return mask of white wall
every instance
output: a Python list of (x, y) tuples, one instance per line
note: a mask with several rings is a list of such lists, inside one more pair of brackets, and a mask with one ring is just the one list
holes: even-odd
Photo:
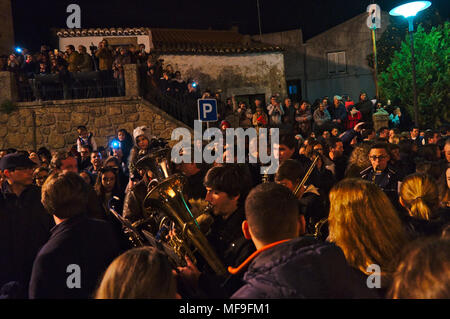
[(223, 96), (228, 97), (234, 95), (266, 94), (266, 99), (269, 100), (272, 94), (286, 95), (286, 84), (284, 64), (284, 57), (282, 53), (278, 52), (274, 53), (260, 53), (237, 55), (223, 55), (219, 56), (207, 55), (160, 55), (164, 61), (164, 65), (171, 64), (175, 70), (179, 70), (184, 80), (193, 79), (198, 81), (201, 89), (209, 89), (214, 90), (219, 89), (223, 89)]

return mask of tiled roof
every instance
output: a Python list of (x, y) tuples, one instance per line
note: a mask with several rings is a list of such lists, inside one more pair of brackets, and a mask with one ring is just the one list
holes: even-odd
[(252, 41), (250, 36), (246, 36), (234, 31), (198, 30), (172, 29), (151, 29), (152, 39), (155, 51), (162, 53), (190, 53), (217, 54), (240, 53), (265, 52), (282, 51), (282, 47)]
[(213, 54), (247, 53), (260, 52), (271, 52), (282, 51), (283, 47), (253, 41), (250, 36), (241, 34), (236, 31), (196, 30), (180, 29), (153, 29), (141, 27), (142, 28), (101, 28), (79, 29), (61, 29), (57, 32), (57, 36), (62, 37), (106, 36), (125, 36), (148, 35), (151, 33), (154, 50), (160, 53), (190, 53)]
[(149, 28), (139, 27), (141, 28), (101, 28), (79, 29), (61, 29), (57, 32), (57, 36), (62, 37), (74, 37), (95, 36), (114, 36), (119, 35), (117, 36), (140, 35), (149, 35)]

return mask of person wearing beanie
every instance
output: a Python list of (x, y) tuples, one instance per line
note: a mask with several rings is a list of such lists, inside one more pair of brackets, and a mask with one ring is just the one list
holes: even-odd
[(134, 145), (131, 151), (129, 161), (128, 159), (129, 164), (130, 180), (137, 181), (141, 179), (139, 172), (136, 167), (137, 161), (148, 153), (150, 149), (151, 141), (156, 137), (152, 136), (150, 128), (146, 126), (138, 126), (133, 131), (133, 135)]

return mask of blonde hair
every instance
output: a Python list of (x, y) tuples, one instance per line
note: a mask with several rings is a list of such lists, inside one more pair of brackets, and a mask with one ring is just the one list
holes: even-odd
[(450, 298), (450, 240), (445, 238), (431, 238), (423, 239), (413, 242), (405, 252), (405, 256), (399, 264), (397, 269), (393, 277), (393, 283), (389, 292), (388, 297), (395, 299), (446, 299)]
[(396, 257), (407, 241), (407, 236), (399, 217), (387, 196), (377, 185), (361, 179), (351, 178), (340, 182), (333, 187), (329, 195), (330, 200), (329, 227), (330, 240), (340, 247), (343, 251), (347, 261), (351, 266), (368, 275), (367, 267), (373, 264), (380, 265), (383, 274), (391, 274), (395, 269)]
[(176, 281), (167, 257), (165, 254), (153, 247), (142, 247), (129, 250), (118, 257), (109, 265), (95, 294), (95, 299), (170, 299), (176, 297)]
[(437, 184), (428, 175), (424, 174), (416, 173), (405, 178), (400, 187), (400, 191), (399, 195), (403, 204), (408, 210), (410, 216), (420, 219), (429, 220), (433, 217), (433, 212), (439, 205), (439, 194)]

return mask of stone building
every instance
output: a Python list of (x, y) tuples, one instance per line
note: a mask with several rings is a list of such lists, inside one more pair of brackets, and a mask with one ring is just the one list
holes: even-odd
[(14, 45), (14, 41), (13, 22), (12, 15), (11, 0), (0, 0), (0, 55), (7, 54), (11, 52)]
[(68, 44), (78, 45), (82, 44), (88, 47), (92, 42), (96, 45), (103, 39), (107, 39), (110, 45), (116, 46), (142, 43), (164, 61), (164, 65), (172, 65), (174, 69), (180, 71), (184, 79), (196, 81), (202, 90), (208, 89), (212, 91), (222, 90), (224, 96), (236, 96), (238, 100), (252, 101), (256, 97), (264, 98), (268, 103), (271, 95), (277, 94), (283, 97), (286, 93), (286, 82), (284, 56), (283, 50), (281, 46), (253, 41), (250, 36), (244, 36), (235, 29), (224, 31), (204, 30), (131, 28), (123, 29), (110, 28), (108, 29), (64, 29), (57, 32), (59, 39), (59, 46), (61, 50)]

